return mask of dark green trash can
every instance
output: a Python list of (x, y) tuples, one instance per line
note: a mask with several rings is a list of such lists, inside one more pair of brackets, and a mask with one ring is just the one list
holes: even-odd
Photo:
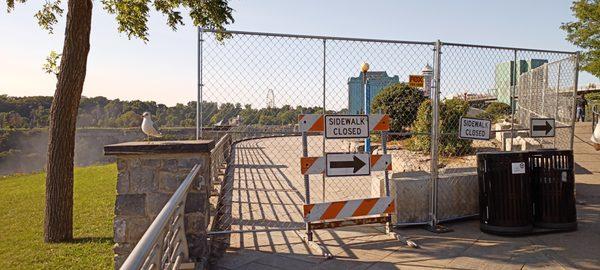
[(550, 229), (573, 230), (577, 229), (577, 221), (574, 188), (575, 188), (573, 151), (569, 150), (541, 150), (530, 152), (529, 159), (529, 164), (532, 174), (532, 178), (534, 213), (534, 225), (541, 228)]
[(485, 232), (494, 234), (505, 235), (518, 235), (530, 233), (533, 229), (533, 217), (531, 183), (531, 172), (528, 163), (529, 154), (526, 152), (491, 152), (477, 154), (479, 192), (480, 222), (480, 229)]

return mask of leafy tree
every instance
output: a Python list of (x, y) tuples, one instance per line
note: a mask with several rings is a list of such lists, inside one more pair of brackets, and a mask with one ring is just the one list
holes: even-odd
[(119, 126), (124, 127), (133, 127), (140, 126), (141, 124), (142, 119), (140, 115), (132, 111), (128, 111), (117, 118), (116, 122)]
[(585, 98), (590, 101), (600, 101), (600, 92), (593, 92), (595, 93), (591, 93), (585, 94)]
[(458, 98), (445, 100), (440, 109), (440, 141), (439, 150), (441, 155), (446, 156), (460, 156), (472, 153), (471, 140), (460, 139), (458, 136), (460, 125), (460, 118), (467, 115), (469, 108), (469, 104), (466, 100)]
[(482, 118), (487, 119), (491, 121), (496, 122), (504, 118), (508, 117), (511, 113), (511, 109), (510, 105), (507, 104), (502, 102), (493, 102), (489, 104), (488, 104), (484, 111), (478, 114), (476, 118)]
[(408, 148), (413, 151), (418, 151), (422, 152), (429, 153), (431, 148), (431, 139), (432, 111), (432, 103), (429, 98), (421, 103), (418, 109), (417, 115), (416, 119), (413, 124), (412, 131), (413, 134), (411, 138), (408, 142)]
[(584, 50), (581, 56), (582, 69), (587, 71), (600, 78), (600, 0), (577, 0), (572, 3), (571, 10), (578, 21), (563, 23), (560, 28), (568, 33), (566, 39), (575, 45), (580, 47)]
[(390, 129), (393, 131), (401, 131), (408, 127), (410, 127), (415, 120), (418, 108), (425, 98), (423, 92), (416, 88), (412, 88), (404, 83), (397, 83), (387, 87), (375, 96), (372, 102), (371, 110), (374, 114), (380, 110), (384, 113), (389, 114), (392, 119)]
[[(458, 156), (472, 153), (471, 140), (458, 139), (458, 135), (460, 121), (460, 117), (466, 116), (469, 109), (469, 103), (462, 99), (449, 99), (440, 104), (440, 130), (439, 145), (438, 149), (440, 154), (444, 156)], [(412, 138), (408, 141), (408, 149), (425, 153), (431, 153), (431, 145), (430, 140), (432, 116), (431, 115), (431, 100), (425, 100), (419, 107), (417, 118), (412, 128), (413, 134)]]
[[(49, 242), (64, 242), (73, 238), (73, 162), (77, 113), (86, 74), (88, 52), (90, 48), (90, 32), (92, 20), (92, 0), (66, 0), (67, 13), (64, 42), (57, 75), (58, 80), (51, 109), (46, 186), (46, 196), (44, 230), (44, 241)], [(194, 25), (223, 30), (225, 25), (233, 21), (232, 10), (228, 5), (227, 0), (163, 0), (151, 1), (115, 0), (101, 0), (103, 7), (108, 13), (115, 15), (119, 31), (126, 33), (129, 38), (138, 38), (146, 42), (148, 41), (148, 28), (147, 24), (150, 8), (153, 7), (167, 17), (167, 25), (174, 30), (184, 22), (179, 8), (187, 9)], [(40, 26), (52, 33), (54, 27), (64, 10), (60, 0), (47, 0), (35, 16)], [(14, 10), (15, 2), (22, 3), (27, 0), (6, 0), (8, 13)], [(218, 38), (224, 38), (221, 33)]]

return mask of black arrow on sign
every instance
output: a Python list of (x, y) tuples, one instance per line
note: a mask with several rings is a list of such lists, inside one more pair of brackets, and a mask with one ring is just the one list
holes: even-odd
[(533, 127), (533, 131), (545, 131), (545, 135), (548, 135), (553, 128), (548, 121), (545, 121), (545, 125), (534, 125)]
[(353, 168), (353, 173), (355, 173), (363, 167), (366, 163), (356, 156), (353, 156), (353, 160), (351, 161), (332, 161), (330, 164), (330, 168)]

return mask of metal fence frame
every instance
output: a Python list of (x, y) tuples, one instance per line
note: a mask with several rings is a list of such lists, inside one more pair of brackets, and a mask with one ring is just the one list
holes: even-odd
[[(437, 211), (438, 200), (437, 195), (438, 168), (439, 160), (438, 142), (440, 137), (439, 108), (440, 97), (443, 80), (440, 76), (444, 70), (443, 57), (444, 49), (449, 47), (478, 49), (501, 50), (513, 53), (514, 69), (515, 74), (518, 74), (516, 62), (523, 58), (518, 55), (535, 53), (560, 54), (576, 58), (573, 73), (573, 98), (571, 102), (575, 103), (579, 66), (579, 53), (568, 51), (534, 49), (511, 47), (480, 45), (437, 41), (433, 42), (410, 41), (379, 39), (351, 38), (345, 37), (302, 35), (240, 31), (225, 31), (221, 33), (231, 35), (257, 36), (279, 38), (322, 40), (323, 56), (323, 110), (325, 111), (327, 72), (327, 66), (325, 62), (327, 58), (327, 48), (328, 41), (348, 41), (424, 45), (433, 46), (434, 72), (431, 92), (432, 102), (432, 113), (433, 117), (431, 128), (431, 154), (431, 165), (430, 169), (431, 177), (430, 186), (431, 190), (430, 205), (430, 215), (429, 226), (435, 226), (439, 223)], [(198, 28), (198, 102), (196, 119), (197, 127), (197, 138), (202, 138), (203, 90), (203, 33), (220, 33), (213, 30)], [(515, 103), (518, 98), (516, 94), (516, 85), (511, 85), (510, 94), (512, 120), (515, 119), (516, 108)], [(571, 124), (565, 127), (571, 129), (570, 148), (573, 148), (574, 120), (574, 111)], [(513, 143), (513, 138), (515, 133), (524, 129), (511, 124), (510, 130), (511, 136), (511, 146)], [(407, 134), (390, 132), (389, 135), (407, 135)], [(262, 137), (257, 133), (253, 133), (254, 137)], [(273, 135), (269, 133), (264, 136)]]

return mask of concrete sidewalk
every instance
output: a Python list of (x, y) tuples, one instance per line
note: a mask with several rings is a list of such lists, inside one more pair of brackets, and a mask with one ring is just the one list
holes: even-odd
[(591, 125), (587, 123), (577, 124), (574, 148), (576, 165), (577, 199), (581, 204), (577, 204), (579, 229), (573, 232), (535, 235), (522, 237), (501, 237), (482, 233), (476, 220), (446, 224), (455, 231), (444, 234), (434, 234), (420, 228), (401, 229), (401, 233), (419, 243), (421, 249), (412, 249), (384, 234), (382, 226), (370, 226), (339, 228), (334, 230), (317, 230), (314, 239), (325, 246), (336, 257), (328, 260), (312, 252), (293, 231), (260, 233), (236, 234), (232, 235), (232, 246), (214, 268), (219, 269), (540, 269), (600, 269), (600, 152), (596, 152), (588, 142), (591, 135)]

